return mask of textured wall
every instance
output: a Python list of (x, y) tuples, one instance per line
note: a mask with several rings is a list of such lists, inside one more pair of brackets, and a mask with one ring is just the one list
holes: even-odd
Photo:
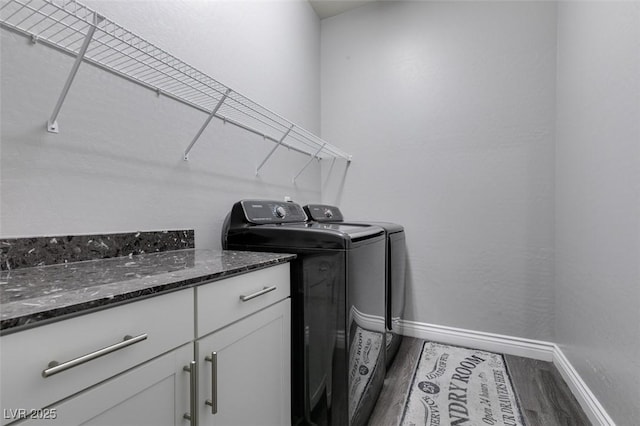
[[(44, 128), (74, 60), (41, 44), (31, 45), (27, 39), (2, 28), (1, 143), (1, 208), (0, 237), (122, 232), (161, 229), (195, 229), (197, 247), (219, 247), (220, 226), (231, 205), (240, 198), (290, 196), (303, 203), (320, 199), (320, 166), (314, 163), (293, 185), (291, 179), (306, 163), (309, 157), (285, 150), (278, 150), (257, 178), (253, 172), (274, 145), (256, 136), (214, 120), (193, 149), (189, 162), (182, 161), (182, 154), (207, 115), (83, 63), (59, 116), (60, 134), (48, 134)], [(138, 2), (89, 1), (87, 5), (237, 90), (312, 131), (319, 131), (319, 20), (306, 1), (285, 2)]]
[(558, 105), (556, 231), (556, 340), (586, 383), (618, 425), (637, 425), (640, 418), (640, 142), (640, 2), (564, 2), (559, 5)]
[(385, 220), (401, 223), (406, 227), (409, 260), (406, 319), (551, 341), (553, 332), (553, 238), (556, 4), (544, 2), (388, 2), (366, 6), (322, 21), (322, 134), (354, 155), (354, 161), (348, 169), (335, 165), (322, 179), (323, 201), (340, 205), (346, 217)]

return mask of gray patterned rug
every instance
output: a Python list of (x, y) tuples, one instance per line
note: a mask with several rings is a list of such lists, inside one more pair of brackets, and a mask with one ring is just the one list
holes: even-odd
[(444, 345), (432, 342), (425, 342), (415, 371), (400, 425), (407, 426), (477, 426), (481, 425), (520, 426), (524, 425), (502, 355), (483, 351)]
[(349, 375), (349, 418), (353, 419), (357, 410), (361, 404), (361, 400), (368, 386), (380, 358), (380, 352), (382, 348), (383, 334), (363, 329), (359, 326), (355, 326), (354, 341), (350, 348), (349, 359), (349, 364), (350, 368)]

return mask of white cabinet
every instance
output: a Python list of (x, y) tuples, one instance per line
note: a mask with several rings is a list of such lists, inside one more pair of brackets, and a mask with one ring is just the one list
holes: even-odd
[(202, 286), (196, 288), (197, 310), (197, 337), (195, 350), (199, 367), (199, 389), (198, 393), (199, 425), (232, 426), (259, 426), (289, 425), (291, 421), (290, 357), (291, 353), (290, 267), (287, 263)]
[(43, 410), (36, 411), (33, 418), (19, 425), (36, 425), (41, 424), (65, 426), (69, 425), (106, 426), (120, 425), (153, 426), (169, 426), (188, 425), (189, 421), (183, 417), (185, 413), (190, 414), (190, 376), (184, 367), (189, 365), (193, 355), (191, 343), (106, 381), (60, 403)]
[(286, 263), (204, 285), (195, 288), (197, 304), (196, 313), (197, 337), (203, 336), (230, 324), (259, 310), (286, 298), (290, 296), (290, 265)]
[(286, 299), (243, 319), (219, 331), (196, 341), (197, 360), (200, 364), (199, 403), (200, 407), (199, 420), (200, 425), (230, 426), (234, 425), (243, 426), (259, 425), (264, 426), (280, 426), (289, 425), (291, 421), (290, 404), (290, 299)]
[[(194, 336), (193, 327), (194, 309), (192, 288), (158, 296), (14, 333), (0, 337), (1, 404), (3, 409), (2, 424), (6, 424), (14, 419), (16, 410), (41, 409), (79, 392), (153, 358), (192, 341)], [(53, 362), (70, 367), (46, 377), (44, 372), (48, 371)], [(120, 347), (126, 335), (136, 338)], [(74, 366), (74, 361), (88, 360)]]
[[(286, 263), (233, 277), (87, 314), (3, 336), (0, 340), (0, 353), (2, 425), (14, 422), (21, 424), (87, 425), (164, 425), (187, 426), (191, 424), (210, 425), (290, 425), (290, 265)], [(206, 400), (217, 402), (217, 414), (213, 414)], [(184, 369), (192, 363), (192, 373)], [(204, 360), (212, 355), (215, 362)], [(198, 418), (191, 420), (194, 411)]]

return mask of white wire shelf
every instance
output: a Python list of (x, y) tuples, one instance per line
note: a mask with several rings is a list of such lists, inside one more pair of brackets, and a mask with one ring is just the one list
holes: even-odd
[(49, 125), (51, 131), (57, 132), (56, 118), (77, 69), (82, 61), (86, 61), (209, 114), (208, 118), (184, 152), (185, 160), (190, 150), (213, 117), (220, 119), (270, 140), (276, 145), (258, 168), (262, 167), (277, 147), (282, 146), (311, 156), (311, 160), (315, 158), (341, 158), (350, 161), (352, 156), (228, 87), (179, 59), (74, 0), (3, 0), (0, 9), (0, 22), (3, 26), (31, 37), (34, 42), (40, 42), (73, 55), (77, 58)]

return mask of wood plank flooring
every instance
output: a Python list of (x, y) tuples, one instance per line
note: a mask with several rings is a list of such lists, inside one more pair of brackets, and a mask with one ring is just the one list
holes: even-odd
[(504, 355), (507, 366), (523, 416), (529, 426), (565, 425), (570, 426), (579, 426), (591, 424), (581, 408), (557, 369), (552, 363), (520, 357)]
[[(527, 426), (587, 426), (591, 424), (554, 365), (552, 363), (520, 357), (505, 355), (505, 360), (524, 419)], [(419, 339), (404, 337), (395, 360), (387, 374), (382, 392), (377, 402), (368, 424), (372, 426), (399, 426), (403, 410), (419, 355), (424, 341)]]

